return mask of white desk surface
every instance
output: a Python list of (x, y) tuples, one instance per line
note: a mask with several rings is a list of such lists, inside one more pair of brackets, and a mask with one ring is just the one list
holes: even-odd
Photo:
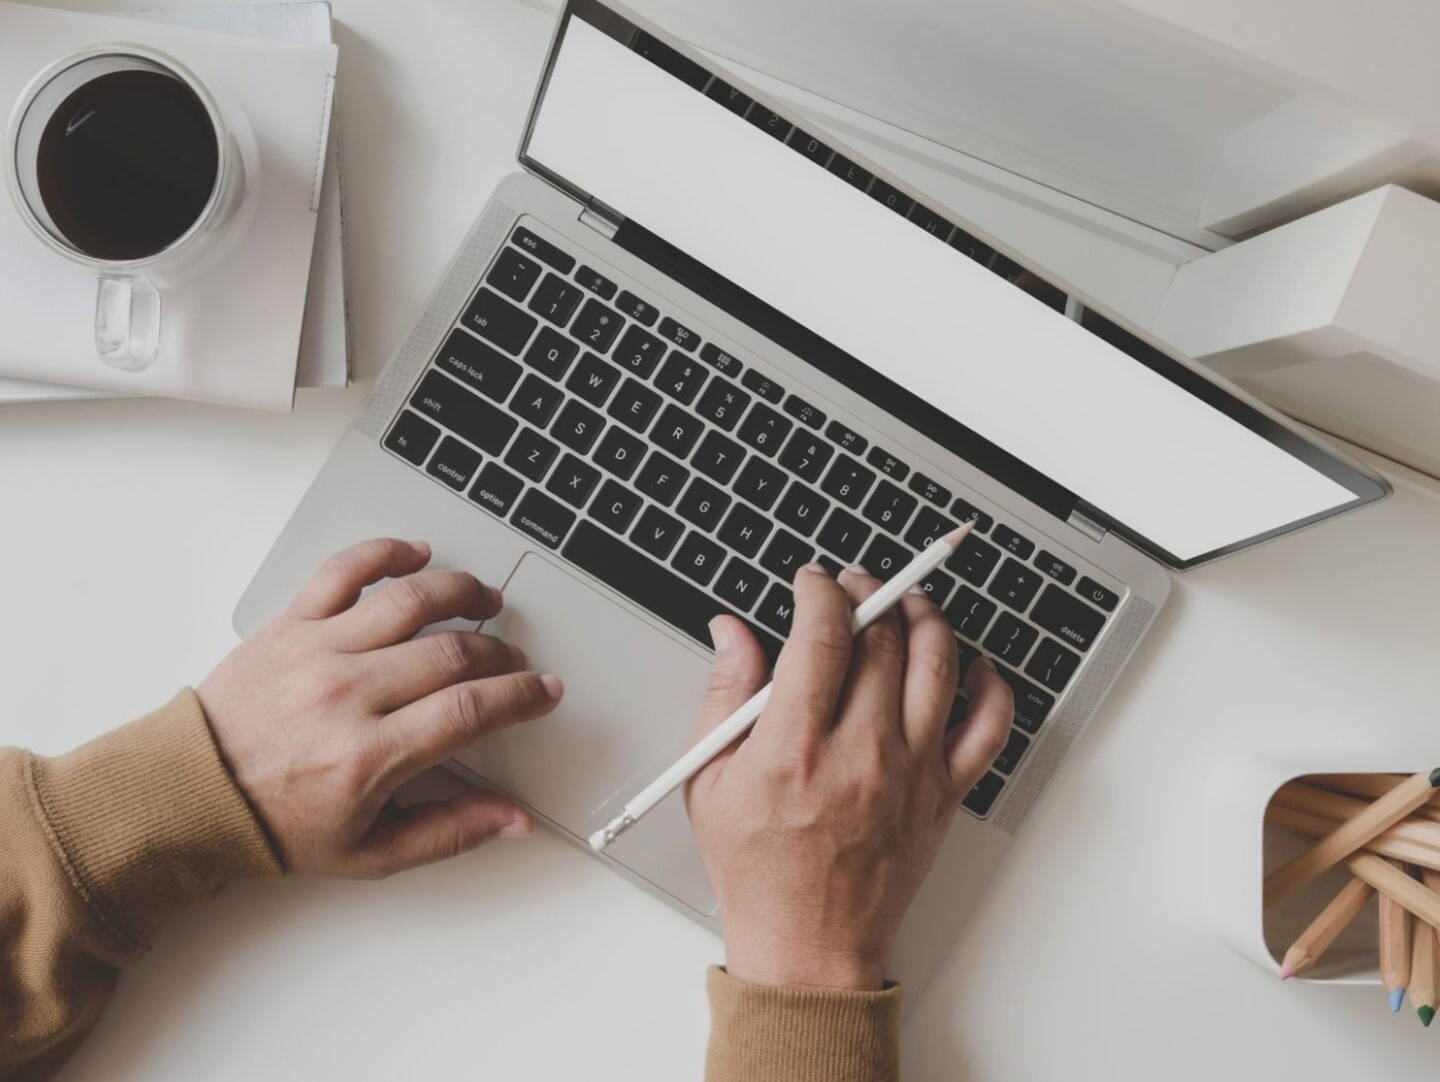
[[(1436, 759), (1439, 492), (1402, 478), (1394, 498), (1362, 513), (1183, 577), (1151, 637), (1025, 827), (982, 909), (904, 1025), (907, 1080), (1139, 1079), (1433, 1077), (1440, 1037), (1383, 1010), (1379, 991), (1280, 985), (1219, 944), (1202, 920), (1199, 863), (1201, 787), (1217, 761), (1261, 747), (1334, 749), (1385, 745), (1419, 769)], [(511, 0), (336, 0), (356, 385), (347, 392), (301, 392), (294, 415), (278, 416), (155, 400), (53, 403), (0, 409), (0, 740), (55, 754), (197, 682), (231, 644), (230, 608), (332, 443), (359, 407), (372, 377), (407, 331), (464, 230), (508, 165), (549, 30), (548, 19)], [(722, 956), (719, 942), (557, 839), (541, 835), (378, 884), (307, 881), (238, 885), (165, 929), (153, 954), (127, 974), (109, 1011), (64, 1076), (72, 1082), (440, 1078), (669, 1080), (698, 1077), (707, 1028), (702, 969)]]

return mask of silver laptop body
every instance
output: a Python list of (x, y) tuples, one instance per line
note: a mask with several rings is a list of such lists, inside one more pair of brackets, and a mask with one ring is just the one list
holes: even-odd
[[(769, 595), (784, 577), (760, 562), (768, 553), (733, 548), (699, 507), (652, 476), (622, 530), (600, 505), (608, 482), (637, 487), (599, 464), (600, 442), (555, 435), (556, 417), (577, 397), (610, 428), (655, 447), (650, 434), (608, 411), (620, 390), (590, 387), (576, 375), (593, 337), (594, 317), (571, 337), (590, 301), (615, 314), (627, 293), (659, 314), (632, 307), (600, 335), (615, 352), (632, 325), (657, 338), (664, 319), (663, 353), (679, 355), (681, 376), (742, 389), (749, 409), (764, 402), (790, 424), (786, 438), (827, 440), (828, 469), (846, 456), (916, 500), (909, 514), (971, 506), (985, 521), (987, 542), (1026, 568), (1023, 579), (1040, 582), (1026, 605), (1053, 589), (1104, 623), (1068, 654), (1079, 666), (1049, 692), (1044, 669), (1022, 653), (1002, 667), (1041, 700), (1024, 704), (1012, 753), (955, 821), (939, 861), (906, 920), (892, 974), (914, 988), (922, 984), (973, 908), (1011, 840), (1166, 600), (1172, 572), (1160, 558), (1079, 511), (1063, 519), (1018, 492), (735, 314), (735, 305), (708, 295), (703, 278), (684, 281), (616, 241), (616, 215), (532, 165), (502, 181), (464, 240), (420, 321), (382, 373), (360, 417), (341, 439), (238, 604), (234, 624), (245, 635), (279, 610), (326, 555), (369, 536), (424, 538), (434, 546), (433, 566), (462, 569), (506, 590), (506, 611), (486, 628), (522, 646), (534, 667), (564, 676), (566, 700), (549, 718), (495, 734), (460, 756), (453, 769), (509, 793), (587, 854), (586, 836), (686, 747), (712, 656), (682, 606), (716, 590), (693, 565), (666, 590), (682, 541), (664, 559), (620, 554), (651, 506), (671, 516), (703, 555), (722, 548), (722, 563), (739, 558), (764, 577), (746, 596)], [(692, 842), (682, 803), (675, 798), (598, 858), (690, 918), (719, 930), (715, 899)], [(589, 0), (568, 5), (561, 21), (586, 18), (622, 41), (697, 65), (698, 58), (637, 17)], [(994, 622), (1026, 618), (988, 590), (999, 570), (991, 566), (976, 583), (955, 572), (940, 599), (962, 621), (954, 599), (967, 586), (998, 611), (962, 645), (1005, 657)], [(702, 424), (741, 446), (741, 454), (784, 470), (729, 418), (716, 423), (713, 400)], [(575, 508), (558, 477), (569, 455), (600, 476)], [(504, 330), (504, 346), (484, 337), (495, 306), (528, 314), (535, 327)], [(564, 372), (551, 368), (538, 343), (548, 331), (581, 347)], [(734, 476), (710, 463), (709, 484), (735, 507), (748, 506)], [(546, 467), (516, 445), (525, 431), (562, 445)], [(662, 392), (649, 424), (671, 406), (693, 413), (705, 392)], [(538, 378), (566, 405), (520, 404), (521, 393)], [(909, 469), (903, 479), (866, 460), (876, 447)], [(523, 281), (532, 266), (565, 282), (540, 301), (541, 282)], [(911, 199), (919, 195), (847, 149), (846, 154)], [(742, 614), (776, 646), (783, 636), (751, 608)], [(776, 502), (760, 514), (775, 532), (790, 532)], [(633, 367), (623, 376), (654, 388), (668, 370), (662, 363), (642, 379)], [(865, 517), (864, 504), (849, 510), (879, 537), (905, 542)], [(1034, 546), (1031, 552), (999, 544), (1001, 526)], [(834, 508), (843, 506), (823, 477), (810, 485)], [(512, 421), (476, 430), (472, 404), (482, 420), (504, 412)], [(573, 518), (558, 540), (552, 530), (557, 505)], [(728, 360), (723, 370), (702, 359), (697, 343)], [(1066, 642), (1053, 617), (1037, 638)], [(819, 428), (809, 428), (800, 406), (825, 416)], [(704, 471), (672, 452), (694, 481)], [(558, 324), (542, 310), (561, 299)], [(470, 366), (480, 342), (488, 364)], [(1278, 427), (1285, 423), (1238, 396)], [(1384, 492), (1377, 482), (1356, 503)]]

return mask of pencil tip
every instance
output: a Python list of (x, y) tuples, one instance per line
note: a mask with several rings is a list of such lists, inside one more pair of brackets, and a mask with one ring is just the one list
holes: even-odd
[(955, 549), (972, 530), (974, 523), (971, 521), (963, 524), (945, 535), (942, 539), (951, 549)]
[(1435, 1008), (1428, 1005), (1418, 1007), (1417, 1014), (1422, 1023), (1425, 1027), (1429, 1027), (1435, 1015)]
[(1388, 996), (1390, 1011), (1398, 1013), (1401, 1009), (1406, 992), (1405, 988), (1397, 988), (1390, 990)]

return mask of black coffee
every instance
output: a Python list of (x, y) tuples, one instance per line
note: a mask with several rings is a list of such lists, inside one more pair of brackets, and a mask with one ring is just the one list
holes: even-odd
[(174, 243), (197, 219), (213, 192), (218, 172), (217, 135), (202, 102), (184, 81), (153, 71), (121, 71), (100, 76), (73, 92), (54, 113), (41, 136), (36, 167), (40, 193), (51, 219), (72, 245), (94, 258), (128, 261), (152, 255)]

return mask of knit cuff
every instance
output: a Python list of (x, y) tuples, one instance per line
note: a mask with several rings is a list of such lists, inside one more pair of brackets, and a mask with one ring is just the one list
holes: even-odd
[(282, 868), (258, 821), (222, 761), (196, 694), (187, 687), (161, 708), (55, 759), (31, 758), (27, 773), (35, 809), (73, 886), (112, 934), (130, 949), (142, 948), (165, 916), (214, 894), (231, 878), (280, 876)]
[(901, 991), (895, 984), (879, 992), (852, 991), (758, 985), (734, 978), (719, 966), (708, 971), (707, 986), (713, 1018), (707, 1062), (707, 1082), (765, 1079), (769, 1082), (896, 1082), (899, 1077), (899, 1023)]

